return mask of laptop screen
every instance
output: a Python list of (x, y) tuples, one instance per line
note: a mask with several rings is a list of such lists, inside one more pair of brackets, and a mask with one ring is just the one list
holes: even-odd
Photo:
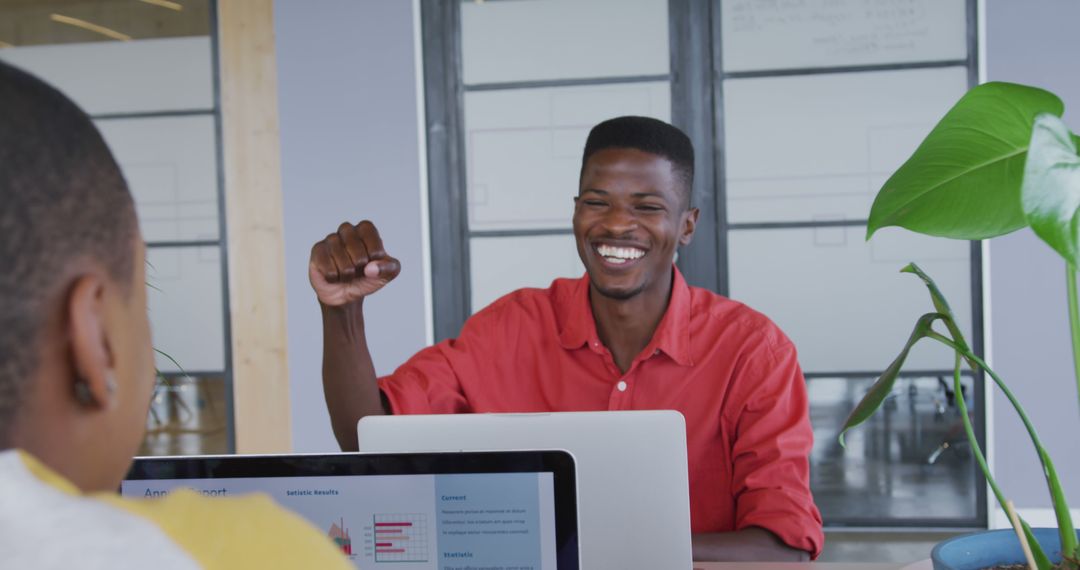
[(439, 454), (364, 454), (166, 458), (138, 458), (121, 487), (121, 495), (131, 498), (159, 498), (178, 488), (188, 488), (215, 498), (262, 492), (320, 528), (357, 567), (376, 568), (385, 563), (398, 570), (424, 569), (515, 568), (542, 570), (577, 569), (576, 513), (573, 462), (566, 452), (496, 452)]

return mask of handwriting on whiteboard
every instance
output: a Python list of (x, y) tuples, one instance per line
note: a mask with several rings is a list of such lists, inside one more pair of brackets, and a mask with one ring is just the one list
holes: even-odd
[[(773, 49), (790, 52), (803, 51), (803, 57), (834, 58), (841, 60), (888, 59), (906, 55), (922, 57), (928, 48), (938, 51), (942, 41), (952, 46), (960, 46), (965, 35), (964, 4), (958, 0), (723, 0), (725, 45), (760, 46), (764, 38), (772, 38)], [(942, 29), (947, 21), (951, 30)]]

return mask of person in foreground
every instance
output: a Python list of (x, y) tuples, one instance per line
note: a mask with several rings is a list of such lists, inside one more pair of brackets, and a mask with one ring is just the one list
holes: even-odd
[(160, 501), (124, 501), (115, 494), (142, 438), (154, 383), (154, 368), (147, 315), (144, 249), (132, 198), (119, 169), (90, 119), (62, 94), (28, 74), (0, 62), (0, 257), (6, 266), (0, 276), (0, 566), (6, 568), (151, 568), (156, 570), (188, 568), (352, 568), (321, 532), (264, 498), (209, 499), (190, 491), (176, 491)]
[(401, 264), (388, 254), (373, 223), (344, 224), (313, 247), (308, 275), (321, 305), (324, 337), (323, 383), (333, 428), (343, 450), (357, 448), (356, 421), (368, 414), (386, 414), (664, 409), (680, 410), (687, 421), (693, 555), (696, 560), (799, 560), (818, 556), (823, 542), (821, 519), (809, 490), (808, 457), (812, 442), (805, 385), (793, 345), (773, 323), (748, 307), (687, 283), (673, 263), (676, 248), (690, 243), (700, 212), (690, 204), (694, 165), (692, 142), (681, 131), (659, 120), (622, 116), (594, 126), (587, 139), (573, 216), (573, 231), (586, 275), (579, 279), (556, 279), (548, 289), (523, 289), (508, 294), (472, 316), (457, 337), (422, 350), (388, 377), (377, 378), (366, 343), (363, 302), (398, 275)]

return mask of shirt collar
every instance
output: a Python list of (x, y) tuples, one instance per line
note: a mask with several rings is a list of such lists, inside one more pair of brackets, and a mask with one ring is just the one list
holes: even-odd
[(16, 450), (17, 457), (34, 477), (43, 483), (59, 491), (69, 495), (79, 495), (80, 493), (77, 487), (72, 483), (42, 463), (37, 458), (22, 450)]
[[(691, 293), (689, 287), (678, 268), (673, 265), (672, 293), (667, 309), (650, 342), (642, 354), (648, 354), (661, 350), (681, 366), (692, 366), (690, 334)], [(568, 297), (561, 298), (556, 308), (561, 328), (560, 335), (560, 343), (564, 349), (576, 349), (588, 344), (599, 343), (598, 336), (589, 298), (590, 279), (587, 274), (568, 290)]]

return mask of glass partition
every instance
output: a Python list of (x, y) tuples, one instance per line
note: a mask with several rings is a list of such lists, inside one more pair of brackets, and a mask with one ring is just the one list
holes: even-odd
[(225, 453), (231, 451), (231, 393), (223, 221), (214, 34), (212, 13), (216, 4), (206, 0), (13, 0), (0, 3), (0, 59), (40, 76), (63, 91), (91, 115), (114, 154), (134, 195), (141, 228), (146, 241), (150, 315), (159, 376), (147, 423), (148, 432), (140, 454)]

